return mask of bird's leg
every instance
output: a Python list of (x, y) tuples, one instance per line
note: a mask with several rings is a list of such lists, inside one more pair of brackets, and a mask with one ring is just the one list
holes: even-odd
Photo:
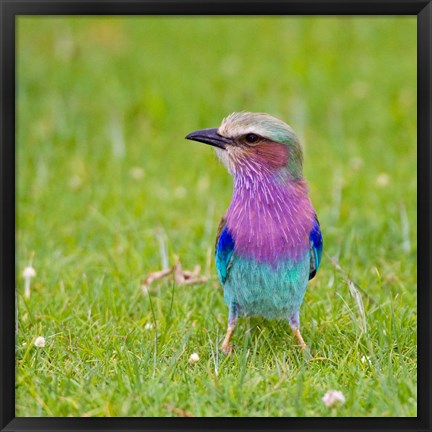
[(299, 343), (302, 348), (303, 349), (307, 348), (307, 346), (300, 332), (299, 328), (294, 328), (293, 331), (293, 333), (295, 337)]
[(291, 327), (293, 333), (303, 350), (308, 348), (302, 336), (300, 330), (300, 326), (299, 313), (298, 311), (290, 315), (289, 320), (288, 320)]
[(233, 335), (235, 326), (233, 325), (228, 325), (226, 335), (222, 344), (220, 348), (223, 353), (227, 355), (232, 351), (233, 347), (233, 346), (230, 342), (232, 335)]
[(220, 349), (227, 355), (232, 351), (233, 347), (233, 346), (230, 342), (232, 336), (234, 332), (235, 326), (237, 322), (238, 314), (238, 309), (236, 304), (235, 303), (231, 303), (229, 309), (229, 313), (228, 326), (226, 334), (221, 346)]

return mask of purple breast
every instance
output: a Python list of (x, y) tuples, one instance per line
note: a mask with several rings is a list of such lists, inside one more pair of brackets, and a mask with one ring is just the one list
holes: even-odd
[(302, 258), (306, 250), (310, 247), (309, 236), (313, 226), (315, 212), (308, 196), (307, 184), (304, 180), (282, 179), (274, 175), (266, 175), (250, 177), (239, 174), (235, 176), (233, 199), (227, 212), (227, 226), (233, 237), (235, 244), (235, 250), (238, 255), (271, 264), (275, 264), (283, 259), (298, 260)]

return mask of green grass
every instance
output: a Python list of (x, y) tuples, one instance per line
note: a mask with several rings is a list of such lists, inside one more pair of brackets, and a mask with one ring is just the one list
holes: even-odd
[[(53, 18), (18, 18), (17, 88), (17, 281), (19, 328), (16, 343), (16, 416), (173, 416), (188, 412), (195, 416), (416, 416), (416, 286), (416, 18)], [(162, 267), (160, 244), (165, 239), (171, 266), (176, 253), (187, 270), (198, 264), (205, 270), (213, 246), (218, 220), (229, 204), (233, 181), (208, 147), (182, 139), (190, 130), (217, 126), (225, 115), (238, 110), (265, 111), (284, 119), (299, 133), (305, 148), (305, 174), (321, 223), (327, 255), (317, 276), (310, 284), (301, 313), (303, 335), (314, 351), (316, 361), (306, 361), (297, 349), (287, 323), (241, 318), (234, 337), (235, 353), (227, 358), (216, 351), (226, 329), (227, 311), (212, 260), (209, 283), (179, 287), (169, 279), (154, 283), (147, 295), (140, 288), (145, 275)], [(358, 305), (341, 273), (335, 269), (328, 256), (335, 256), (346, 273), (359, 287), (368, 323), (364, 333)], [(326, 390), (342, 390), (347, 400), (343, 406), (327, 409), (321, 400)], [(32, 281), (30, 299), (25, 299), (22, 272), (34, 253), (33, 262), (37, 275)], [(33, 346), (36, 336), (46, 337), (45, 349)], [(201, 359), (192, 366), (187, 359), (195, 351)]]

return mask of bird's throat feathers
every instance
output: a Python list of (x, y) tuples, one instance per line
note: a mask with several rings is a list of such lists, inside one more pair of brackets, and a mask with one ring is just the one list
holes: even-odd
[(308, 196), (307, 182), (301, 177), (294, 179), (287, 167), (276, 169), (263, 169), (261, 163), (255, 166), (242, 167), (238, 166), (234, 176), (234, 189), (232, 201), (226, 215), (227, 219), (227, 227), (234, 239), (236, 253), (241, 256), (270, 264), (276, 264), (285, 259), (296, 260), (302, 259), (310, 246), (309, 236), (313, 225), (315, 212)]
[(238, 174), (247, 175), (259, 172), (263, 174), (270, 172), (274, 173), (279, 171), (284, 172), (287, 170), (292, 178), (297, 179), (302, 177), (302, 166), (303, 160), (301, 148), (298, 146), (289, 146), (285, 144), (269, 141), (264, 141), (252, 147), (243, 147), (233, 146), (224, 150), (220, 149), (215, 149), (217, 156), (227, 168), (230, 173), (234, 176)]

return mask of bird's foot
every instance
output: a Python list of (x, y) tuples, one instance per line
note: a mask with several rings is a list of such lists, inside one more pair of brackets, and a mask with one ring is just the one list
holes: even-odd
[(228, 326), (227, 332), (223, 342), (220, 348), (223, 353), (227, 355), (231, 353), (233, 349), (233, 345), (230, 342), (232, 336), (234, 332), (235, 324), (232, 324)]
[(298, 327), (294, 328), (293, 329), (293, 333), (299, 344), (301, 348), (302, 352), (303, 355), (306, 361), (309, 361), (313, 356), (310, 349), (306, 343), (305, 342), (302, 336)]
[(293, 329), (293, 333), (298, 342), (302, 349), (306, 349), (307, 347), (307, 346), (302, 336), (298, 327), (294, 328)]
[(233, 350), (234, 346), (230, 343), (224, 344), (226, 343), (222, 343), (220, 349), (225, 355), (229, 355)]

